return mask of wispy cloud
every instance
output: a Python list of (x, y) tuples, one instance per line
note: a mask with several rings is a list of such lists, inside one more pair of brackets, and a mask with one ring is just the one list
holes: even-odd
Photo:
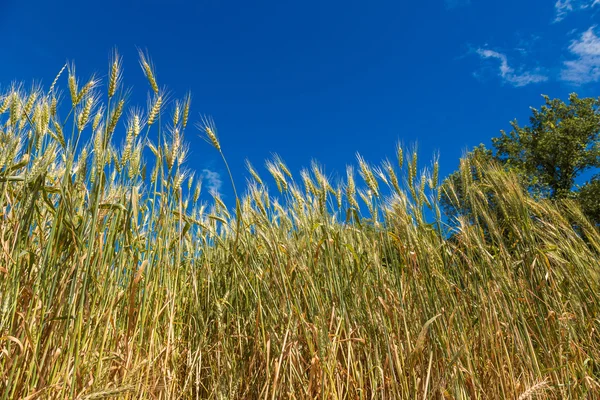
[(505, 54), (492, 50), (479, 48), (476, 53), (483, 59), (495, 59), (500, 62), (498, 75), (502, 78), (503, 81), (517, 87), (525, 86), (529, 84), (543, 82), (548, 80), (548, 77), (539, 73), (524, 71), (521, 69), (517, 71), (509, 65), (507, 57)]
[(565, 61), (561, 73), (561, 80), (577, 84), (582, 84), (600, 81), (600, 39), (594, 31), (596, 27), (592, 26), (587, 31), (582, 34), (580, 38), (572, 41), (568, 49), (576, 58), (572, 60)]
[(563, 20), (567, 15), (575, 11), (583, 10), (600, 4), (600, 0), (557, 0), (555, 4), (556, 16), (554, 22), (559, 22)]
[[(445, 0), (445, 5), (447, 9), (452, 9), (470, 5), (471, 4), (471, 0)], [(599, 1), (600, 1), (600, 0), (596, 0)]]
[(221, 190), (222, 184), (221, 175), (217, 172), (212, 171), (208, 169), (203, 169), (201, 175), (202, 181), (206, 182), (208, 189), (209, 193), (216, 194), (220, 193), (220, 188)]

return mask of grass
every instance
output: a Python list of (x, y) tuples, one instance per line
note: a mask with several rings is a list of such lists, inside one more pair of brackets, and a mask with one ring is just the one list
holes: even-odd
[[(474, 217), (449, 220), (439, 208), (443, 190), (452, 199), (457, 187), (439, 186), (437, 160), (427, 168), (419, 167), (416, 152), (399, 149), (394, 159), (374, 166), (359, 156), (357, 166), (348, 166), (346, 181), (334, 185), (316, 162), (295, 178), (278, 156), (266, 163), (277, 188), (272, 193), (249, 162), (250, 181), (232, 212), (215, 193), (210, 205), (201, 201), (201, 184), (183, 164), (188, 151), (183, 138), (190, 114), (190, 95), (168, 104), (148, 57), (141, 54), (141, 67), (149, 81), (150, 101), (147, 110), (127, 109), (119, 55), (113, 55), (105, 88), (96, 77), (80, 84), (73, 65), (63, 71), (48, 91), (15, 85), (0, 95), (0, 395), (2, 399), (201, 398), (463, 399), (600, 398), (599, 271), (600, 233), (584, 218), (574, 202), (534, 201), (519, 185), (517, 179), (496, 166), (461, 163), (461, 187)], [(199, 127), (222, 156), (222, 149), (213, 122), (203, 118)], [(58, 88), (65, 76), (69, 86), (62, 102)], [(113, 137), (115, 131), (124, 132), (121, 146)]]

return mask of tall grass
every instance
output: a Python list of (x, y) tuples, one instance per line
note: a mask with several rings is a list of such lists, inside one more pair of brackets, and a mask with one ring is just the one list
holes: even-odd
[[(190, 96), (168, 104), (148, 58), (141, 54), (141, 65), (151, 87), (148, 109), (128, 108), (122, 84), (121, 59), (116, 53), (110, 65), (106, 88), (95, 77), (81, 83), (70, 65), (48, 90), (15, 85), (0, 95), (0, 392), (2, 399), (25, 398), (263, 398), (361, 398), (516, 399), (600, 397), (599, 273), (600, 235), (572, 202), (553, 203), (531, 199), (514, 177), (494, 165), (461, 164), (463, 196), (477, 218), (460, 218), (449, 225), (438, 204), (443, 189), (451, 198), (458, 188), (439, 186), (437, 161), (427, 168), (419, 167), (416, 151), (398, 150), (394, 160), (372, 165), (359, 156), (357, 166), (348, 166), (346, 181), (334, 183), (316, 162), (296, 178), (278, 156), (265, 165), (277, 188), (273, 193), (249, 162), (250, 181), (234, 212), (215, 194), (210, 204), (202, 203), (201, 184), (183, 164), (188, 151), (183, 138), (190, 114)], [(210, 119), (199, 127), (222, 155), (221, 144)], [(65, 97), (57, 90), (65, 77), (68, 84)]]

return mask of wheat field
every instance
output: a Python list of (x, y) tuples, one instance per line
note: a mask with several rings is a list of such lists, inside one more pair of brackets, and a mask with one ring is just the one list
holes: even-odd
[(190, 152), (183, 135), (203, 135), (230, 171), (215, 123), (191, 110), (191, 95), (170, 101), (157, 82), (151, 60), (140, 52), (140, 64), (149, 84), (150, 101), (145, 109), (128, 106), (120, 56), (114, 52), (105, 81), (95, 77), (80, 81), (73, 64), (64, 67), (49, 88), (13, 84), (0, 94), (0, 392), (2, 399), (202, 398), (217, 399), (581, 399), (600, 398), (600, 232), (586, 220), (574, 202), (535, 200), (522, 189), (517, 178), (495, 165), (475, 165), (462, 159), (460, 189), (475, 218), (450, 218), (439, 205), (442, 194), (458, 202), (457, 187), (440, 184), (438, 160), (420, 164), (415, 150), (398, 147), (390, 159), (374, 165), (360, 156), (348, 166), (344, 179), (335, 181), (315, 162), (295, 177), (279, 156), (267, 161), (264, 170), (247, 163), (248, 177), (230, 175), (236, 205), (228, 207), (218, 193), (205, 193), (200, 180), (184, 162)]

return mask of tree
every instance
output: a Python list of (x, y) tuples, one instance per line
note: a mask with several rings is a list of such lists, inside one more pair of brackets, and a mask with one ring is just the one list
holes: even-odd
[[(545, 104), (538, 110), (533, 108), (529, 126), (520, 127), (516, 120), (511, 122), (512, 130), (508, 133), (501, 131), (501, 136), (491, 139), (495, 153), (480, 145), (465, 157), (472, 162), (484, 162), (494, 159), (520, 176), (524, 185), (532, 195), (553, 199), (576, 198), (584, 212), (593, 223), (600, 224), (600, 175), (596, 175), (587, 182), (580, 182), (581, 186), (576, 185), (578, 179), (583, 174), (600, 168), (600, 98), (580, 98), (575, 94), (570, 94), (569, 105), (559, 99), (554, 99), (544, 96)], [(457, 193), (452, 194), (453, 200), (448, 196), (452, 193), (445, 193), (442, 198), (442, 203), (447, 215), (469, 215), (469, 209), (455, 207), (458, 201), (464, 194), (456, 183), (460, 181), (460, 174), (456, 171), (446, 179), (447, 188), (451, 182)]]
[(582, 210), (591, 221), (596, 224), (600, 224), (600, 175), (596, 175), (588, 182), (581, 187), (575, 194), (575, 198), (577, 199)]
[(545, 104), (540, 110), (532, 109), (530, 120), (530, 126), (520, 127), (515, 119), (510, 125), (514, 128), (509, 134), (501, 130), (501, 136), (491, 140), (496, 151), (495, 157), (510, 169), (518, 172), (525, 177), (530, 190), (549, 198), (564, 198), (572, 195), (577, 177), (588, 170), (600, 167), (600, 147), (599, 143), (600, 123), (600, 99), (588, 98), (581, 99), (575, 94), (570, 94), (568, 105), (559, 99), (550, 100), (548, 96), (544, 96)]

